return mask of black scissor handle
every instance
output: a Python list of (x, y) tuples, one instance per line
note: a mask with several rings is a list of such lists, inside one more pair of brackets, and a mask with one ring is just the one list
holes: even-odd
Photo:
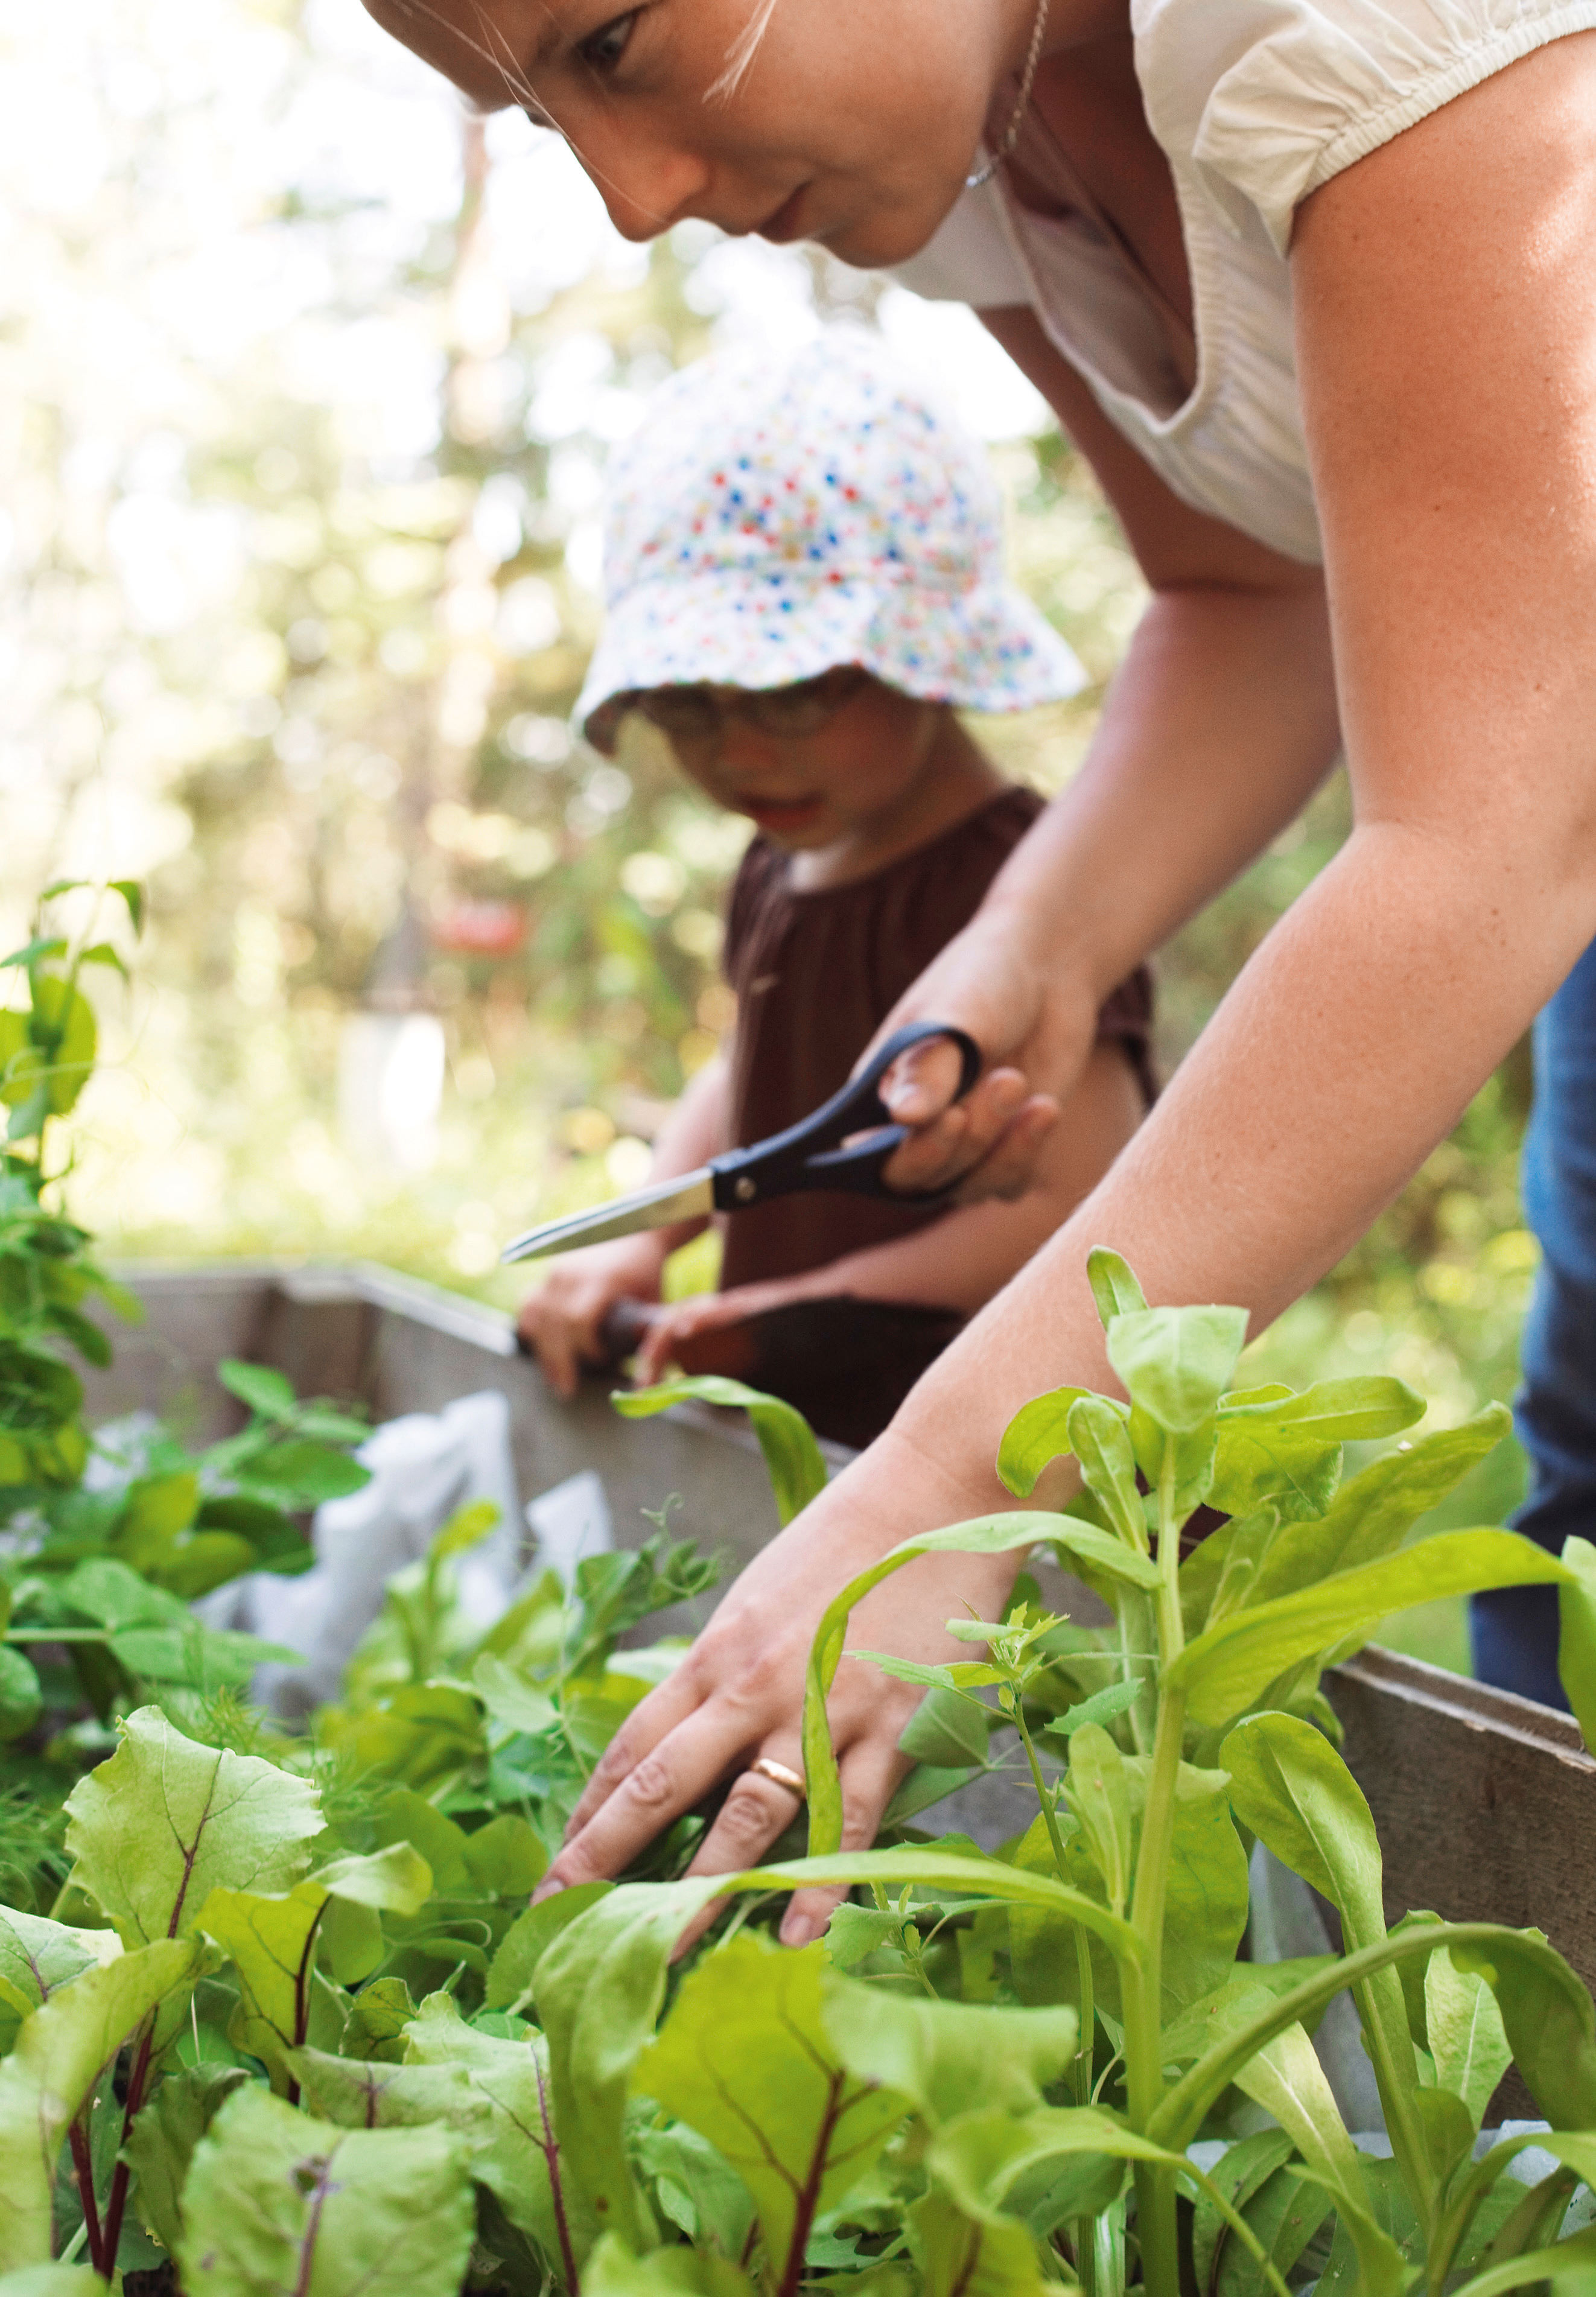
[[(865, 1068), (808, 1118), (760, 1143), (710, 1159), (716, 1210), (735, 1211), (782, 1196), (809, 1190), (841, 1191), (916, 1205), (937, 1204), (952, 1192), (947, 1190), (914, 1193), (890, 1189), (883, 1177), (885, 1165), (909, 1135), (910, 1128), (893, 1121), (878, 1091), (879, 1082), (897, 1059), (911, 1047), (940, 1037), (958, 1049), (962, 1066), (956, 1100), (967, 1096), (982, 1071), (982, 1054), (968, 1033), (950, 1025), (924, 1020), (897, 1031), (880, 1046)], [(868, 1136), (843, 1148), (840, 1144), (861, 1132)]]

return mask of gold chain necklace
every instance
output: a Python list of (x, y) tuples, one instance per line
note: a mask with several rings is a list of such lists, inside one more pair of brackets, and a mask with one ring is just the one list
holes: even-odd
[(985, 164), (966, 178), (966, 188), (976, 189), (990, 182), (1016, 147), (1031, 96), (1041, 54), (1050, 0), (1040, 0), (1016, 106), (998, 145)]

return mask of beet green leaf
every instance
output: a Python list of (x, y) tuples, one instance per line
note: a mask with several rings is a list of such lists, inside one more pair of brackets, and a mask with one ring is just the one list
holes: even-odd
[(96, 1966), (59, 1988), (22, 2022), (13, 2048), (0, 2065), (0, 2187), (7, 2200), (0, 2217), (0, 2271), (46, 2262), (51, 2255), (52, 2196), (61, 2142), (90, 2098), (103, 2071), (157, 2006), (190, 1986), (200, 1950), (186, 1941), (162, 1940)]
[(78, 1782), (68, 1800), (67, 1847), (77, 1861), (73, 1880), (98, 1902), (128, 1947), (193, 1932), (212, 1888), (270, 1891), (292, 1886), (309, 1862), (308, 1840), (323, 1828), (315, 1789), (259, 1758), (202, 1746), (181, 1734), (157, 1708), (144, 1707), (125, 1719), (117, 1753)]
[(383, 2297), (457, 2297), (472, 2247), (475, 2220), (466, 2147), (457, 2135), (441, 2126), (350, 2131), (311, 2119), (252, 2085), (229, 2097), (196, 2148), (183, 2196), (185, 2231), (178, 2262), (185, 2297), (257, 2297), (267, 2290), (292, 2291), (299, 2297), (345, 2297), (355, 2289), (382, 2290)]
[(908, 2029), (876, 2026), (875, 2052), (865, 2043), (859, 2056), (838, 2048), (833, 2036), (849, 2025), (846, 2005), (829, 2017), (822, 2008), (823, 1949), (818, 1945), (794, 1954), (744, 1931), (687, 1976), (658, 2038), (638, 2059), (632, 2084), (708, 2138), (742, 2176), (753, 2196), (772, 2275), (779, 2289), (794, 2288), (816, 2218), (834, 2207), (870, 2167), (907, 2112), (909, 2101), (864, 2068), (876, 2056), (893, 2059), (931, 2080), (934, 2046), (917, 2052)]

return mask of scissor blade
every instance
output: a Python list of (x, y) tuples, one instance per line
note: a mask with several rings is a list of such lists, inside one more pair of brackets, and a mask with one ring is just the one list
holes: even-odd
[(543, 1224), (514, 1239), (501, 1253), (501, 1264), (529, 1258), (552, 1256), (585, 1244), (596, 1243), (708, 1214), (713, 1210), (713, 1175), (706, 1166), (692, 1173), (666, 1180), (586, 1212)]

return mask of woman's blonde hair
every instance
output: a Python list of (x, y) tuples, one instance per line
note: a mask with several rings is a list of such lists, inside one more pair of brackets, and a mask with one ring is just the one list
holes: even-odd
[(705, 92), (704, 102), (728, 102), (734, 96), (746, 77), (775, 11), (778, 0), (756, 0), (748, 25), (734, 43), (728, 54), (727, 67)]

